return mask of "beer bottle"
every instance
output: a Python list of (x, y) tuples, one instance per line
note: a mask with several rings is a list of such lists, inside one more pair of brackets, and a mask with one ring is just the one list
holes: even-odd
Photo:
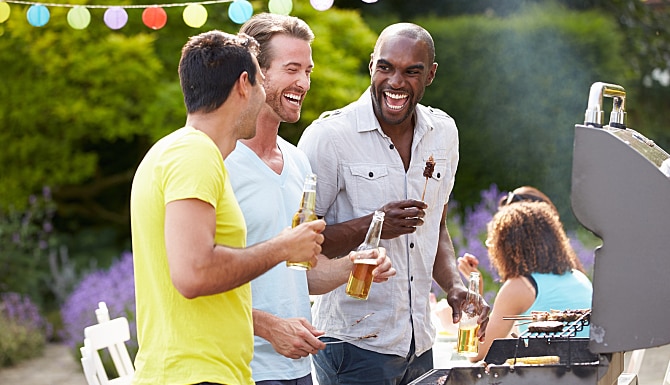
[(479, 301), (478, 297), (479, 289), (479, 272), (471, 272), (469, 278), (469, 287), (465, 303), (461, 310), (461, 319), (459, 323), (458, 336), (457, 352), (462, 355), (468, 357), (474, 357), (478, 355), (478, 340), (477, 335), (479, 328), (477, 321), (479, 314)]
[(366, 300), (368, 298), (369, 292), (372, 282), (372, 272), (376, 266), (376, 262), (375, 258), (370, 258), (370, 254), (364, 251), (377, 249), (379, 245), (385, 214), (383, 211), (375, 211), (364, 241), (364, 242), (356, 248), (357, 256), (354, 262), (354, 266), (350, 275), (346, 289), (346, 294), (354, 298)]
[[(316, 191), (316, 174), (311, 173), (307, 175), (304, 183), (302, 196), (301, 198), (300, 207), (294, 215), (292, 219), (292, 227), (295, 227), (304, 222), (308, 222), (318, 219), (315, 213)], [(286, 263), (288, 267), (298, 270), (308, 270), (312, 268), (311, 263), (307, 262), (293, 262), (287, 261)]]

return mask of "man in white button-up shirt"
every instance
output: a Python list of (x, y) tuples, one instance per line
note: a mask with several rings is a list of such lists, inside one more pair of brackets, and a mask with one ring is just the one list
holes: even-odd
[[(316, 213), (329, 223), (324, 233), (324, 254), (332, 257), (344, 255), (362, 242), (374, 211), (380, 208), (386, 213), (381, 242), (397, 271), (397, 276), (385, 283), (373, 284), (367, 302), (348, 297), (342, 287), (318, 298), (313, 306), (314, 324), (336, 340), (350, 340), (352, 336), (376, 335), (376, 337), (329, 345), (313, 357), (319, 384), (407, 384), (433, 367), (432, 352), (435, 330), (430, 320), (429, 295), (433, 279), (446, 291), (449, 304), (454, 309), (453, 322), (459, 321), (461, 304), (465, 299), (467, 291), (457, 269), (453, 246), (446, 225), (447, 204), (454, 182), (458, 159), (458, 134), (454, 120), (443, 111), (418, 104), (426, 88), (435, 78), (437, 66), (433, 39), (426, 30), (414, 24), (401, 23), (388, 26), (380, 35), (370, 60), (371, 86), (357, 101), (337, 111), (326, 113), (306, 129), (298, 145), (307, 155), (318, 178)], [(488, 318), (489, 306), (480, 298), (482, 310), (480, 334), (482, 340)], [(424, 167), (431, 156), (435, 163), (432, 177), (424, 178)], [(349, 322), (371, 313), (375, 314), (353, 327), (347, 327)]]

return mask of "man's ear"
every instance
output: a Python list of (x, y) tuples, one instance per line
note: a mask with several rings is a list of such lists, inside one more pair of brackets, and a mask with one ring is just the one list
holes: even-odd
[(250, 91), (251, 84), (250, 84), (248, 72), (245, 71), (240, 74), (235, 84), (235, 88), (236, 90), (242, 98), (247, 98)]
[(374, 57), (374, 53), (372, 53), (370, 54), (369, 69), (369, 73), (371, 77), (373, 73)]
[(426, 86), (430, 86), (435, 78), (438, 65), (438, 63), (434, 62), (428, 74), (428, 76), (426, 82)]

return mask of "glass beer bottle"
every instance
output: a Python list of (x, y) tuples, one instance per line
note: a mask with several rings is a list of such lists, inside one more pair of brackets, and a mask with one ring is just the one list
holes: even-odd
[[(294, 215), (292, 219), (292, 227), (295, 227), (302, 223), (312, 221), (318, 219), (315, 213), (316, 191), (316, 174), (308, 174), (305, 180), (301, 200), (300, 207)], [(293, 262), (287, 261), (286, 263), (288, 267), (298, 270), (308, 270), (312, 268), (311, 263), (307, 262)]]
[(350, 275), (346, 288), (346, 294), (354, 298), (365, 300), (368, 298), (369, 292), (372, 282), (372, 272), (376, 266), (376, 260), (373, 258), (369, 258), (369, 253), (364, 252), (378, 248), (382, 230), (385, 213), (381, 211), (375, 211), (364, 241), (356, 250), (358, 255), (354, 261), (354, 266)]
[(461, 355), (467, 357), (474, 357), (478, 355), (478, 350), (479, 342), (477, 336), (479, 329), (479, 324), (476, 322), (479, 316), (478, 312), (479, 272), (471, 272), (469, 278), (469, 288), (465, 303), (462, 309), (461, 318), (458, 330), (457, 352)]

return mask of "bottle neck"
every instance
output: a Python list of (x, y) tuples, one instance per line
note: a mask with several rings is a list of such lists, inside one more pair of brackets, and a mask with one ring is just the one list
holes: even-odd
[(309, 210), (314, 211), (315, 209), (316, 195), (316, 191), (314, 190), (310, 190), (304, 189), (303, 194), (301, 201), (301, 208), (304, 210)]
[(378, 247), (380, 241), (384, 218), (384, 212), (375, 212), (371, 223), (368, 229), (364, 242), (359, 246), (359, 250), (366, 249), (372, 249)]
[(479, 274), (475, 273), (471, 273), (469, 277), (469, 283), (468, 298), (473, 297), (475, 297), (479, 292), (479, 284), (480, 278)]

